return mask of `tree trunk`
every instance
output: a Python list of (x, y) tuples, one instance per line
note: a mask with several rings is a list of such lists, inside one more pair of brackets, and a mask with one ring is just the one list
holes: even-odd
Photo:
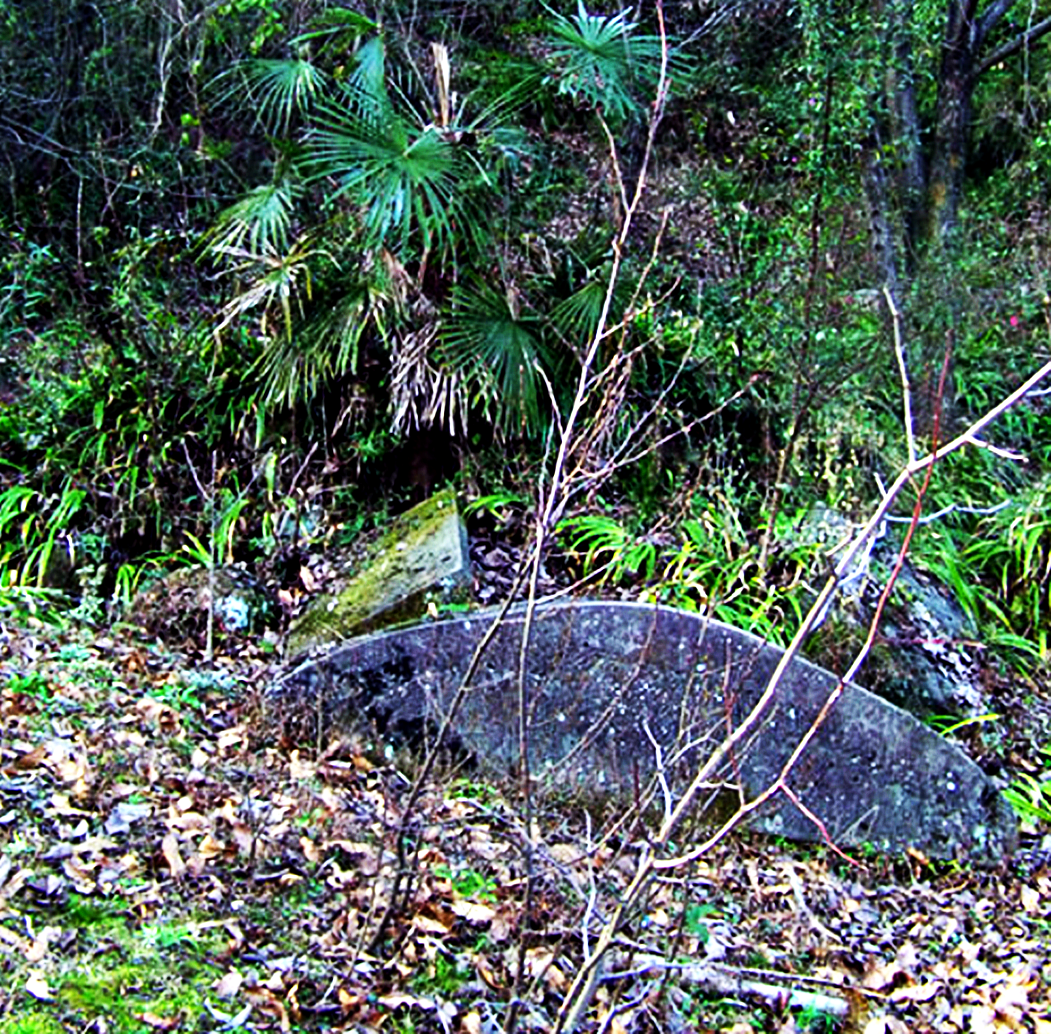
[(975, 81), (976, 49), (981, 43), (975, 20), (975, 0), (951, 0), (946, 36), (942, 48), (930, 167), (926, 193), (926, 209), (920, 244), (925, 251), (943, 252), (948, 246), (957, 221), (966, 165), (966, 146), (972, 111), (972, 98)]

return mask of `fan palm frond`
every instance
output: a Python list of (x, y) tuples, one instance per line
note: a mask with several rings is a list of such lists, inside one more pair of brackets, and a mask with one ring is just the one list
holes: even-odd
[[(332, 177), (339, 185), (331, 200), (348, 194), (362, 206), (364, 226), (369, 244), (374, 247), (396, 245), (404, 249), (415, 231), (425, 249), (440, 248), (453, 243), (454, 228), (464, 230), (472, 221), (467, 216), (465, 189), (469, 179), (455, 144), (433, 125), (419, 130), (392, 110), (362, 114), (328, 103), (321, 106), (318, 120), (320, 124), (309, 136), (310, 154), (305, 163), (313, 178)], [(347, 91), (352, 98), (357, 91)]]
[[(625, 120), (640, 114), (643, 109), (639, 96), (656, 86), (660, 76), (663, 43), (659, 37), (639, 32), (637, 23), (631, 20), (628, 10), (609, 16), (589, 13), (582, 0), (578, 0), (576, 14), (569, 18), (553, 12), (549, 30), (548, 45), (553, 72), (548, 81), (556, 83), (559, 94), (567, 94), (601, 110), (610, 119)], [(679, 52), (671, 50), (668, 55), (670, 68), (679, 74), (685, 73), (692, 64)]]
[(608, 284), (600, 279), (592, 279), (568, 297), (559, 302), (551, 311), (551, 319), (560, 332), (573, 342), (584, 344), (590, 340), (597, 328), (608, 291)]
[(245, 93), (256, 117), (269, 133), (276, 135), (288, 133), (293, 123), (293, 116), (304, 115), (327, 87), (328, 77), (319, 67), (304, 58), (272, 59), (256, 58), (240, 62), (218, 76), (212, 82), (212, 88), (217, 89), (220, 103), (236, 103), (240, 109), (245, 107)]
[(311, 261), (317, 253), (306, 240), (298, 240), (283, 254), (266, 253), (256, 254), (239, 248), (213, 247), (216, 253), (241, 262), (230, 270), (236, 274), (248, 274), (250, 278), (248, 285), (223, 307), (221, 323), (217, 329), (221, 331), (239, 316), (254, 309), (262, 310), (264, 321), (271, 310), (279, 309), (282, 315), (286, 336), (292, 338), (293, 301), (300, 311), (311, 292)]
[(316, 46), (320, 54), (328, 50), (338, 50), (345, 52), (352, 47), (357, 40), (364, 36), (377, 34), (380, 29), (379, 24), (351, 9), (340, 7), (333, 7), (325, 10), (312, 20), (310, 29), (296, 37), (292, 42), (293, 47), (299, 47), (309, 44)]
[(256, 187), (222, 212), (209, 234), (208, 250), (218, 254), (249, 253), (274, 255), (282, 252), (287, 248), (294, 205), (301, 192), (299, 185), (287, 177), (281, 180)]
[(295, 334), (271, 335), (253, 370), (259, 378), (261, 400), (266, 405), (290, 405), (299, 400), (312, 397), (328, 382), (355, 373), (362, 337), (368, 328), (376, 325), (373, 301), (367, 284), (359, 284), (352, 290), (342, 295), (322, 320), (308, 321), (298, 326)]
[(253, 59), (245, 69), (245, 74), (258, 106), (257, 115), (272, 133), (288, 133), (294, 114), (305, 114), (327, 86), (327, 76), (311, 62), (303, 59)]
[(391, 109), (387, 87), (386, 51), (382, 38), (378, 35), (365, 42), (356, 52), (354, 65), (346, 81), (345, 98), (351, 103), (352, 109), (362, 116), (384, 117)]
[(506, 428), (521, 424), (533, 431), (541, 425), (542, 377), (545, 355), (536, 318), (521, 313), (509, 294), (502, 294), (487, 284), (479, 282), (469, 287), (459, 286), (454, 292), (451, 309), (440, 333), (440, 348), (442, 360), (472, 383), (476, 400), (495, 409), (494, 422)]

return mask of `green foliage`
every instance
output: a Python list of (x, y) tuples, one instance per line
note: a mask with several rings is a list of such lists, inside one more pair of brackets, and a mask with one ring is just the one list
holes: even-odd
[(469, 286), (458, 285), (454, 291), (452, 305), (440, 331), (440, 357), (453, 369), (463, 376), (475, 401), (483, 406), (494, 424), (533, 431), (541, 425), (542, 413), (550, 402), (546, 389), (552, 380), (552, 363), (542, 340), (540, 323), (536, 316), (521, 310), (509, 289), (503, 293), (480, 281)]
[[(1026, 773), (1021, 773), (1014, 779), (1010, 787), (1004, 791), (1004, 797), (1013, 808), (1021, 820), (1034, 825), (1051, 826), (1051, 772), (1045, 771), (1039, 777)], [(1050, 752), (1045, 748), (1043, 752), (1046, 757)]]
[(559, 92), (599, 110), (610, 119), (622, 121), (641, 113), (643, 93), (655, 87), (659, 77), (661, 58), (660, 38), (639, 33), (627, 10), (608, 16), (589, 13), (582, 0), (578, 0), (576, 14), (568, 18), (552, 11), (548, 44), (553, 71), (551, 79)]
[(0, 1020), (0, 1034), (64, 1034), (65, 1028), (52, 1014), (30, 1009), (16, 1014), (10, 1013)]
[(564, 519), (556, 531), (566, 542), (570, 557), (581, 561), (586, 574), (600, 583), (618, 584), (627, 576), (640, 576), (648, 581), (653, 577), (659, 555), (658, 547), (654, 542), (633, 537), (621, 522), (610, 516), (601, 514), (586, 514)]
[(459, 897), (484, 902), (492, 902), (496, 900), (496, 884), (492, 878), (469, 868), (461, 868), (454, 870), (443, 863), (434, 867), (434, 873), (436, 877), (450, 882), (454, 891)]
[(714, 505), (693, 498), (693, 515), (678, 524), (678, 546), (668, 544), (668, 535), (632, 535), (621, 521), (607, 515), (581, 515), (565, 519), (558, 528), (571, 559), (581, 564), (585, 576), (610, 585), (637, 583), (641, 599), (670, 604), (691, 611), (710, 614), (782, 646), (791, 638), (806, 609), (810, 592), (802, 581), (817, 555), (817, 546), (792, 546), (788, 532), (791, 521), (781, 518), (782, 527), (764, 564), (759, 541), (753, 541), (738, 520), (736, 507)]
[(403, 254), (412, 246), (424, 251), (450, 249), (456, 239), (470, 240), (471, 234), (480, 230), (480, 214), (468, 194), (474, 183), (474, 170), (448, 132), (430, 125), (418, 127), (393, 107), (385, 96), (375, 97), (346, 83), (338, 101), (320, 103), (317, 124), (308, 138), (310, 153), (305, 165), (313, 179), (331, 179), (338, 185), (329, 202), (345, 197), (362, 208), (365, 246), (373, 249), (386, 246)]

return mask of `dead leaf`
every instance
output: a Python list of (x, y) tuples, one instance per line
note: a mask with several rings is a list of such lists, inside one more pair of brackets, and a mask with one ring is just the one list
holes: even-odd
[(317, 767), (315, 762), (301, 758), (299, 750), (293, 750), (291, 754), (289, 766), (289, 774), (291, 779), (298, 781), (310, 780), (316, 777)]
[(186, 865), (180, 854), (175, 834), (170, 832), (163, 839), (161, 845), (162, 853), (173, 878), (178, 879), (186, 872)]
[(284, 1004), (273, 992), (264, 988), (257, 987), (245, 993), (250, 1005), (273, 1016), (277, 1017), (280, 1028), (284, 1033), (290, 1031), (291, 1025), (288, 1012)]
[(27, 978), (24, 987), (25, 991), (33, 997), (42, 1001), (46, 1001), (51, 1000), (53, 996), (50, 990), (48, 982), (42, 975), (35, 973), (31, 973)]
[(218, 750), (225, 751), (244, 743), (246, 738), (246, 726), (243, 724), (239, 724), (223, 730), (218, 734), (217, 741)]
[(412, 1006), (428, 1010), (434, 1009), (436, 1003), (431, 999), (417, 996), (403, 992), (394, 992), (389, 994), (377, 997), (377, 1002), (387, 1008), (393, 1010), (407, 1006)]
[(435, 934), (441, 936), (448, 934), (451, 929), (451, 923), (423, 914), (418, 914), (413, 917), (412, 924), (413, 928), (420, 933), (431, 934)]
[(236, 970), (229, 970), (225, 975), (218, 980), (214, 986), (214, 990), (217, 996), (221, 998), (232, 998), (236, 996), (242, 987), (244, 980), (243, 975)]
[(345, 1016), (356, 1010), (366, 1001), (365, 995), (352, 993), (341, 986), (337, 993), (342, 1013)]
[(23, 955), (27, 953), (31, 945), (30, 941), (15, 932), (10, 930), (3, 926), (0, 926), (0, 950), (11, 950), (16, 951)]
[(180, 1013), (173, 1017), (163, 1017), (151, 1012), (135, 1013), (136, 1018), (140, 1020), (150, 1028), (163, 1031), (171, 1031), (178, 1027), (182, 1021), (182, 1017)]
[(464, 919), (468, 922), (477, 925), (491, 922), (497, 915), (495, 910), (483, 904), (462, 900), (457, 900), (450, 905), (450, 910), (456, 915)]
[(892, 991), (890, 997), (892, 1001), (928, 1002), (933, 998), (943, 989), (943, 985), (938, 981), (932, 981), (922, 984), (903, 987)]
[(41, 930), (25, 953), (26, 960), (30, 963), (36, 963), (41, 961), (47, 953), (50, 945), (61, 937), (62, 931), (59, 927), (47, 926)]

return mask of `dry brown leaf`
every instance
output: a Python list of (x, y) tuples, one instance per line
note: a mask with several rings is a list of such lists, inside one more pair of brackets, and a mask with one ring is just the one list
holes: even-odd
[(16, 951), (23, 955), (27, 953), (31, 945), (29, 940), (3, 926), (0, 926), (0, 950), (12, 951)]
[(291, 1028), (291, 1023), (288, 1012), (283, 1002), (271, 991), (265, 988), (256, 987), (246, 992), (246, 997), (252, 1006), (277, 1018), (282, 1032), (288, 1032)]
[(451, 929), (452, 923), (420, 913), (413, 917), (412, 924), (413, 929), (420, 933), (429, 934), (435, 934), (441, 936), (448, 934)]
[(491, 922), (497, 915), (495, 910), (483, 904), (462, 900), (453, 902), (450, 906), (451, 911), (458, 916), (473, 924), (482, 924)]
[(43, 1001), (51, 1000), (53, 996), (46, 978), (38, 973), (30, 973), (25, 982), (24, 989), (28, 994), (37, 999)]
[(366, 999), (364, 995), (351, 992), (342, 987), (339, 987), (337, 994), (341, 1010), (344, 1016), (346, 1016), (355, 1011), (364, 1003)]
[(238, 993), (243, 985), (244, 979), (243, 975), (236, 970), (231, 969), (218, 980), (214, 986), (214, 990), (217, 996), (225, 999), (235, 997)]
[(161, 850), (173, 878), (178, 879), (186, 872), (186, 865), (180, 854), (176, 837), (174, 833), (170, 832), (162, 839)]
[(407, 1006), (413, 1006), (427, 1010), (435, 1008), (435, 1002), (431, 999), (418, 996), (403, 992), (393, 992), (376, 998), (378, 1003), (391, 1010)]
[(62, 864), (63, 871), (73, 884), (78, 893), (85, 894), (93, 894), (97, 887), (95, 871), (98, 866), (94, 863), (85, 863), (74, 856), (64, 860)]
[(317, 773), (317, 764), (310, 760), (302, 758), (298, 750), (293, 750), (291, 754), (289, 765), (289, 775), (292, 780), (297, 781), (313, 780)]
[(892, 1001), (928, 1002), (943, 990), (943, 985), (938, 981), (930, 981), (923, 984), (907, 986), (893, 990), (889, 996)]
[(209, 860), (222, 856), (226, 850), (225, 845), (214, 837), (211, 833), (207, 833), (197, 847), (197, 851), (202, 859)]
[(475, 967), (478, 974), (485, 983), (491, 988), (498, 991), (504, 990), (504, 985), (496, 973), (490, 966), (487, 960), (480, 956), (475, 958)]
[(0, 902), (12, 897), (18, 893), (32, 874), (31, 870), (24, 868), (19, 869), (13, 876), (6, 878), (12, 867), (10, 859), (3, 855), (3, 861), (8, 862), (0, 878)]
[(58, 940), (62, 934), (62, 929), (52, 926), (45, 926), (37, 935), (33, 942), (25, 952), (26, 961), (32, 964), (41, 961), (48, 952), (50, 944)]
[(246, 734), (247, 728), (245, 724), (238, 724), (219, 732), (216, 742), (219, 750), (226, 751), (231, 749), (236, 746), (243, 745), (246, 741)]
[(171, 1017), (164, 1017), (151, 1012), (135, 1013), (136, 1018), (140, 1020), (149, 1027), (156, 1030), (165, 1031), (170, 1031), (175, 1029), (181, 1025), (182, 1019), (181, 1013)]
[(49, 753), (46, 746), (38, 746), (27, 753), (17, 756), (14, 763), (14, 767), (16, 771), (26, 771), (34, 769), (40, 766), (48, 759)]

